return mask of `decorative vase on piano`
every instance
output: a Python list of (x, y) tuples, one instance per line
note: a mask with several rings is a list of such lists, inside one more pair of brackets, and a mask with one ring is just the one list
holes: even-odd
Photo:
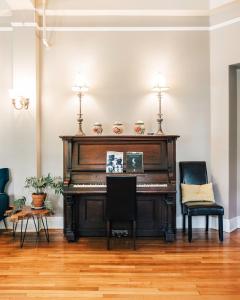
[(144, 122), (139, 120), (140, 121), (137, 121), (134, 125), (134, 130), (135, 134), (140, 135), (144, 135), (145, 129), (145, 127)]
[(94, 134), (101, 135), (103, 131), (102, 124), (98, 122), (96, 122), (95, 124), (94, 122), (93, 129)]
[(118, 121), (116, 121), (115, 123), (114, 121), (113, 129), (112, 127), (113, 133), (118, 135), (122, 134), (124, 129), (123, 125), (124, 124)]

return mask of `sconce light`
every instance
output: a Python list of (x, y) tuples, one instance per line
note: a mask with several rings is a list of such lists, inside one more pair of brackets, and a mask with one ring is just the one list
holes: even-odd
[(74, 85), (72, 87), (72, 91), (76, 93), (79, 98), (79, 112), (78, 116), (77, 121), (79, 125), (79, 127), (78, 131), (76, 135), (79, 136), (84, 136), (85, 134), (82, 129), (83, 118), (82, 117), (82, 99), (84, 95), (89, 89), (87, 85), (81, 78), (80, 74), (78, 73), (76, 77)]
[(163, 118), (161, 105), (163, 93), (168, 90), (169, 90), (169, 88), (166, 84), (166, 81), (164, 77), (161, 73), (158, 73), (155, 79), (155, 83), (152, 89), (157, 95), (159, 103), (159, 110), (157, 116), (158, 129), (157, 130), (156, 135), (164, 135), (164, 133), (162, 129), (162, 126)]
[(9, 95), (12, 101), (12, 103), (14, 107), (16, 110), (20, 110), (24, 109), (27, 110), (29, 106), (29, 98), (23, 96), (17, 95), (15, 91), (13, 90), (9, 90)]

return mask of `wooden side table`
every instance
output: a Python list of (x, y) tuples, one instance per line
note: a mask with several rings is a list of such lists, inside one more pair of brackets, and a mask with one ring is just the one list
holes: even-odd
[[(21, 210), (21, 211), (14, 213), (14, 210), (12, 209), (5, 212), (5, 215), (9, 217), (9, 219), (13, 224), (13, 235), (15, 238), (15, 235), (17, 227), (19, 220), (21, 223), (20, 246), (22, 248), (24, 243), (27, 230), (28, 224), (29, 219), (33, 218), (34, 225), (36, 232), (36, 237), (37, 237), (36, 241), (38, 241), (40, 236), (40, 227), (41, 223), (42, 223), (45, 234), (45, 236), (48, 243), (50, 241), (49, 236), (47, 217), (53, 214), (50, 210), (46, 209), (36, 210), (29, 208), (31, 207), (26, 207)], [(25, 228), (23, 228), (23, 221), (26, 220)]]

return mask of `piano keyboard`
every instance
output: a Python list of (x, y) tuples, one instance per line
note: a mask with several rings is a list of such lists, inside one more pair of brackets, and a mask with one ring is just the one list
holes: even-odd
[[(74, 184), (73, 187), (76, 188), (106, 188), (106, 184), (98, 183), (100, 184)], [(151, 184), (137, 184), (137, 187), (140, 188), (150, 187), (150, 188), (154, 187), (152, 188), (167, 188), (168, 186), (168, 184), (153, 184), (149, 183)]]

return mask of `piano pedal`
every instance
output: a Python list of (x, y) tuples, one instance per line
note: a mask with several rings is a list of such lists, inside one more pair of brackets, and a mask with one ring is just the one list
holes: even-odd
[(123, 237), (128, 237), (128, 230), (112, 230), (112, 237), (120, 238)]

